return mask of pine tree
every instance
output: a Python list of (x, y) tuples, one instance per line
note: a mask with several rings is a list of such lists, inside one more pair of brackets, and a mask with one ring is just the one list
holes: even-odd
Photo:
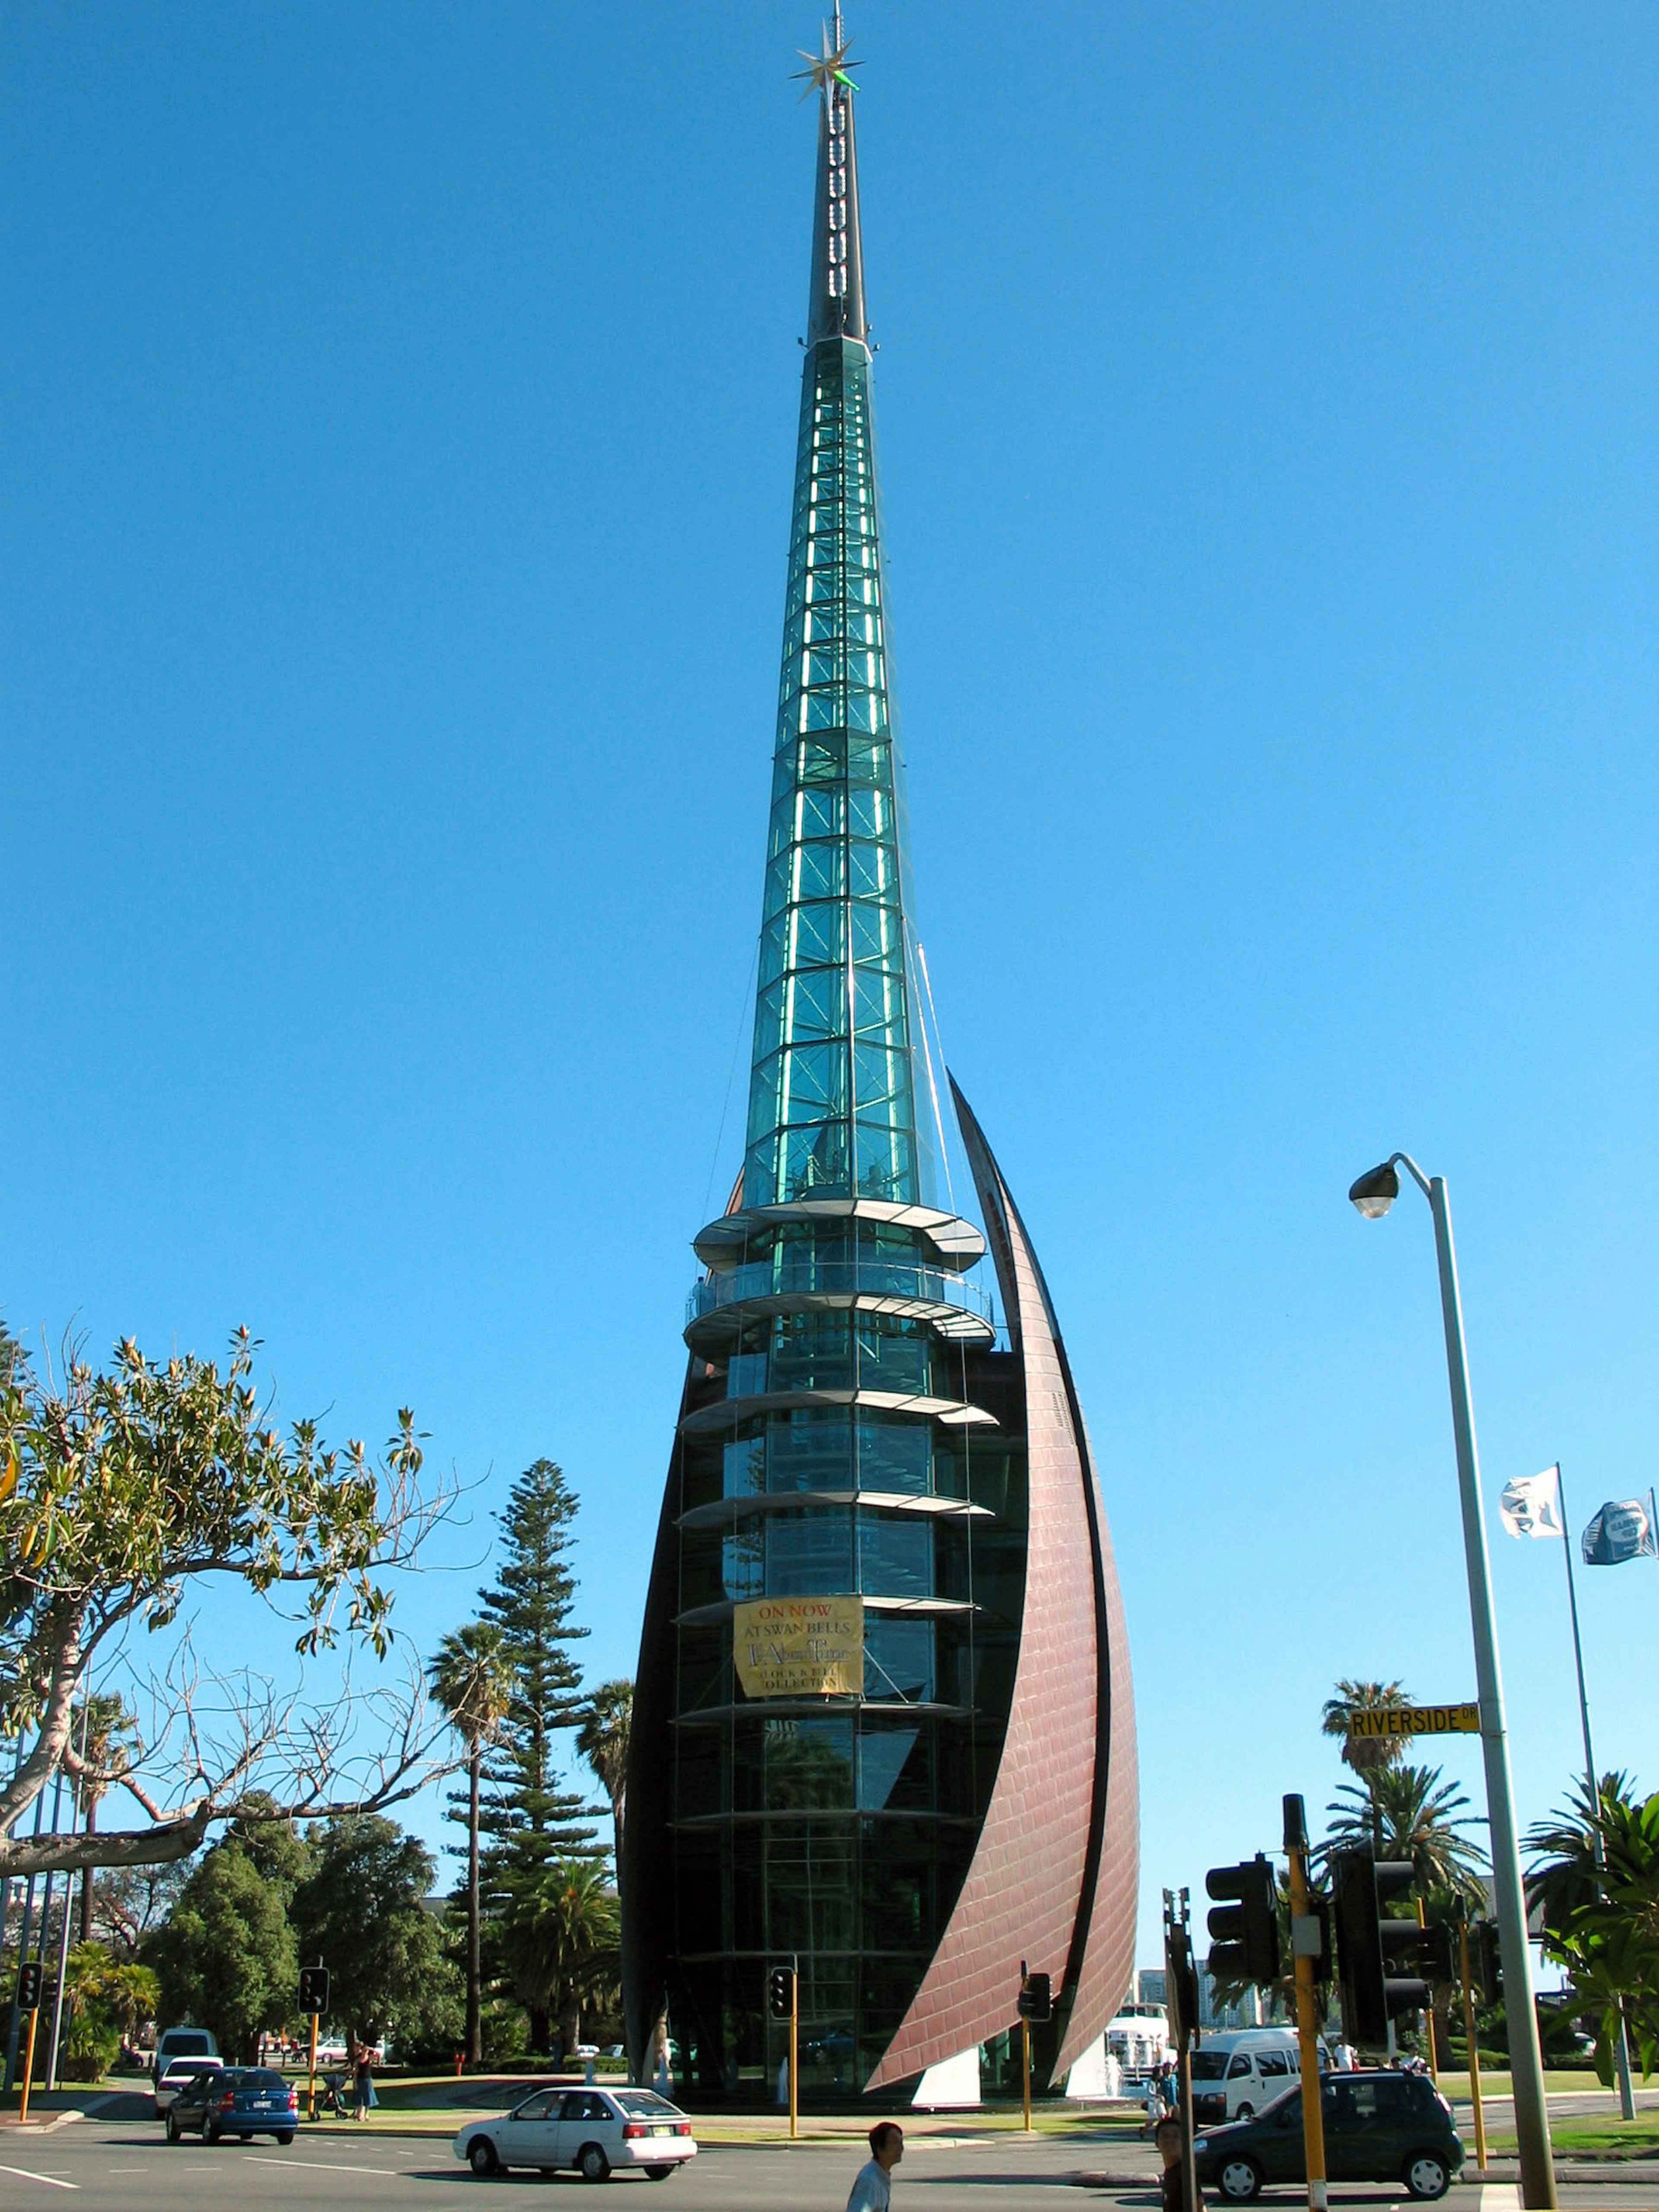
[(580, 1674), (568, 1647), (588, 1632), (571, 1620), (577, 1588), (568, 1559), (578, 1503), (556, 1462), (538, 1459), (517, 1480), (501, 1519), (503, 1555), (494, 1586), (480, 1592), (483, 1620), (499, 1629), (513, 1675), (507, 1713), (486, 1758), (479, 1826), (489, 1843), (482, 1856), (482, 1875), (492, 1921), (495, 1963), (529, 2010), (532, 2048), (544, 2050), (550, 2040), (550, 2008), (538, 1977), (520, 1972), (514, 1932), (537, 1914), (553, 1869), (574, 1859), (601, 1859), (592, 1808), (562, 1787), (552, 1750), (558, 1733), (577, 1729), (586, 1717)]

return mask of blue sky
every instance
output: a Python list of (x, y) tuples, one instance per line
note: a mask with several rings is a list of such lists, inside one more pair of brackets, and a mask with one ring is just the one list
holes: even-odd
[[(1323, 1808), (1339, 1772), (1316, 1724), (1335, 1676), (1397, 1674), (1429, 1698), (1469, 1694), (1473, 1675), (1429, 1219), (1414, 1195), (1370, 1228), (1343, 1201), (1349, 1179), (1398, 1144), (1451, 1181), (1487, 1488), (1563, 1458), (1576, 1519), (1655, 1480), (1655, 83), (1659, 23), (1643, 6), (1152, 7), (918, 9), (874, 0), (856, 13), (868, 286), (920, 918), (948, 1054), (1006, 1168), (1048, 1269), (1100, 1457), (1133, 1637), (1144, 1778), (1144, 1959), (1154, 1956), (1157, 1891), (1276, 1840), (1284, 1790)], [(465, 1617), (507, 1483), (538, 1453), (561, 1459), (584, 1498), (579, 1562), (593, 1678), (629, 1670), (679, 1381), (688, 1241), (733, 1173), (760, 876), (806, 269), (814, 125), (787, 79), (810, 9), (133, 5), (5, 16), (0, 663), (8, 1043), (0, 1109), (0, 1308), (21, 1331), (211, 1349), (244, 1320), (265, 1340), (283, 1409), (378, 1438), (412, 1401), (437, 1461), (479, 1486), (398, 1615), (418, 1644)], [(1559, 1799), (1578, 1755), (1559, 1554), (1493, 1538), (1522, 1820)], [(1658, 1786), (1659, 1571), (1584, 1575), (1585, 1650), (1602, 1755)], [(216, 1606), (205, 1645), (282, 1652)], [(1472, 1743), (1446, 1763), (1480, 1796)]]

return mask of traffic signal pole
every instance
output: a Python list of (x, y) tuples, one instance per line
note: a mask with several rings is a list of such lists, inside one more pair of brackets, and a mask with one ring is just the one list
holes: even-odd
[(1480, 2072), (1480, 2063), (1471, 1984), (1468, 1923), (1466, 1915), (1460, 1924), (1460, 1964), (1478, 2170), (1485, 2172), (1487, 2163), (1486, 2136)]
[(799, 2050), (799, 1980), (798, 1954), (792, 1956), (791, 2003), (789, 2027), (788, 2073), (789, 2078), (789, 2136), (792, 2140), (797, 2139), (799, 2132), (798, 2067)]
[(1288, 1859), (1297, 2026), (1300, 2056), (1305, 2164), (1310, 2212), (1325, 2212), (1328, 2203), (1324, 2142), (1316, 1988), (1316, 1951), (1309, 1949), (1304, 1931), (1312, 1930), (1316, 1941), (1320, 1924), (1313, 1911), (1307, 1875), (1307, 1838), (1304, 1808), (1300, 1796), (1286, 1796), (1284, 1801), (1285, 1845)]

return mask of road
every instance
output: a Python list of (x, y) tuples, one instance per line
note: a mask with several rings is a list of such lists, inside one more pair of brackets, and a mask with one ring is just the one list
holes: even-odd
[[(263, 2140), (249, 2145), (167, 2144), (155, 2124), (86, 2121), (38, 2134), (0, 2128), (0, 2203), (19, 2212), (224, 2212), (236, 2203), (270, 2212), (480, 2212), (499, 2203), (505, 2212), (542, 2192), (564, 2197), (586, 2187), (576, 2177), (515, 2176), (488, 2183), (476, 2181), (441, 2145), (381, 2134), (363, 2141), (331, 2133), (306, 2136), (287, 2149)], [(1147, 2152), (1044, 2140), (938, 2138), (915, 2142), (895, 2179), (895, 2212), (1059, 2212), (1065, 2205), (1156, 2206)], [(801, 2145), (792, 2148), (712, 2148), (659, 2188), (635, 2176), (613, 2181), (605, 2203), (625, 2204), (648, 2191), (651, 2212), (690, 2212), (690, 2207), (738, 2212), (841, 2212), (859, 2156), (845, 2145)], [(1651, 2212), (1659, 2197), (1651, 2183), (1564, 2185), (1561, 2205), (1606, 2212)], [(1148, 2171), (1145, 2186), (1083, 2189), (1075, 2179), (1081, 2168), (1109, 2161), (1114, 2175)], [(1334, 2205), (1382, 2208), (1406, 2203), (1401, 2191), (1370, 2187), (1332, 2190)], [(1446, 2199), (1447, 2212), (1487, 2212), (1514, 2197), (1459, 2185)], [(1299, 2191), (1270, 2191), (1263, 2203), (1291, 2212)]]

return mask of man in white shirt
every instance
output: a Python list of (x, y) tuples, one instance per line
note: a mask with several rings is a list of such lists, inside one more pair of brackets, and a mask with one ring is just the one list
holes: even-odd
[(847, 2212), (890, 2212), (891, 2202), (890, 2172), (903, 2157), (903, 2130), (895, 2123), (884, 2122), (873, 2126), (868, 2133), (872, 2158), (857, 2174), (848, 2203)]

